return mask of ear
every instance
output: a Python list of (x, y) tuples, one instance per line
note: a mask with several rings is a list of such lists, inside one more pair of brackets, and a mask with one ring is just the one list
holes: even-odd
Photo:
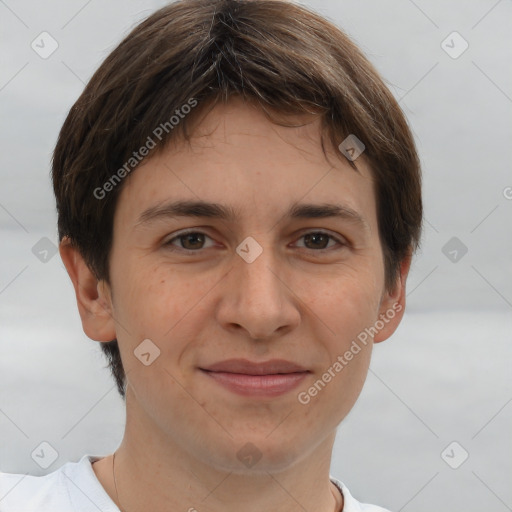
[(85, 262), (79, 251), (72, 244), (68, 237), (64, 237), (59, 246), (60, 255), (74, 286), (78, 308), (85, 334), (90, 338), (96, 341), (110, 341), (116, 338), (115, 323), (112, 314), (113, 310), (112, 305), (110, 288), (105, 281), (98, 281)]
[(382, 328), (378, 330), (374, 337), (374, 343), (378, 343), (387, 339), (394, 333), (401, 321), (405, 312), (406, 300), (406, 280), (410, 269), (413, 252), (409, 251), (406, 257), (402, 260), (398, 277), (393, 290), (384, 292), (379, 309), (379, 318), (376, 322), (376, 327), (385, 324)]

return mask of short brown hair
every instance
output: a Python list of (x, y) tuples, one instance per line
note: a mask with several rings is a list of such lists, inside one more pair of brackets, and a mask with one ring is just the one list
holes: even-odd
[[(382, 244), (387, 290), (394, 286), (401, 261), (419, 247), (422, 219), (421, 178), (419, 161), (412, 135), (400, 107), (372, 65), (350, 39), (331, 22), (302, 6), (278, 0), (181, 0), (161, 8), (133, 29), (99, 67), (70, 111), (61, 129), (53, 156), (52, 178), (57, 205), (59, 240), (68, 236), (97, 278), (109, 282), (109, 257), (113, 234), (113, 218), (117, 199), (123, 183), (111, 182), (115, 172), (120, 179), (131, 170), (125, 166), (158, 126), (167, 126), (152, 154), (162, 150), (169, 141), (181, 135), (189, 141), (187, 128), (199, 112), (235, 95), (257, 102), (264, 110), (286, 115), (310, 113), (321, 116), (322, 128), (335, 148), (351, 133), (365, 144), (364, 154), (374, 174), (380, 239)], [(116, 339), (101, 344), (121, 395), (125, 397), (125, 376)], [(198, 105), (175, 126), (168, 123), (174, 112), (193, 98)]]

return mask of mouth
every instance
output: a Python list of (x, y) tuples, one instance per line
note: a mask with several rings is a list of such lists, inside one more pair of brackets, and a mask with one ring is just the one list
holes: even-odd
[(269, 397), (282, 395), (294, 389), (311, 372), (298, 364), (283, 360), (274, 360), (258, 363), (240, 359), (231, 359), (214, 364), (205, 368), (200, 368), (201, 372), (210, 379), (224, 388), (239, 395), (248, 396), (265, 396)]

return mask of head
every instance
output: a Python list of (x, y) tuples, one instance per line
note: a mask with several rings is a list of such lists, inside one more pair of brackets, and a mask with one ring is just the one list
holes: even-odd
[[(412, 255), (419, 245), (422, 215), (420, 168), (414, 142), (402, 111), (372, 65), (343, 32), (323, 18), (301, 6), (274, 0), (183, 0), (162, 8), (136, 27), (104, 61), (66, 117), (54, 152), (52, 176), (57, 203), (61, 254), (72, 279), (85, 333), (102, 344), (121, 396), (132, 393), (134, 404), (163, 429), (195, 440), (205, 418), (194, 403), (218, 410), (228, 429), (244, 440), (258, 441), (275, 426), (276, 414), (290, 394), (256, 404), (209, 385), (202, 368), (224, 359), (241, 358), (253, 360), (288, 359), (307, 367), (309, 374), (294, 394), (293, 407), (302, 414), (294, 441), (297, 451), (306, 444), (304, 431), (328, 432), (343, 419), (357, 399), (367, 374), (372, 344), (388, 338), (400, 323), (405, 305), (405, 283)], [(186, 429), (172, 413), (162, 412), (162, 405), (189, 413)], [(340, 216), (327, 215), (324, 208), (299, 208), (303, 205), (339, 205)], [(151, 364), (142, 364), (136, 352), (144, 339)], [(201, 205), (183, 204), (193, 202), (215, 203), (223, 208)], [(238, 399), (236, 416), (228, 413)]]

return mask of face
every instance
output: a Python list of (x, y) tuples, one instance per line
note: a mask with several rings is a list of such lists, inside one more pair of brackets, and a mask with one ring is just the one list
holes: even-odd
[[(352, 407), (361, 391), (369, 365), (372, 341), (382, 341), (394, 331), (403, 313), (403, 282), (392, 293), (384, 290), (384, 267), (371, 171), (361, 155), (357, 160), (358, 173), (332, 151), (327, 161), (320, 146), (320, 122), (311, 118), (300, 129), (275, 126), (257, 109), (233, 99), (228, 105), (216, 107), (201, 123), (190, 145), (177, 144), (146, 161), (125, 181), (116, 209), (111, 257), (111, 288), (104, 286), (101, 299), (116, 321), (93, 330), (95, 318), (85, 321), (96, 340), (117, 338), (127, 378), (127, 409), (145, 429), (172, 442), (206, 464), (233, 471), (243, 471), (239, 450), (248, 443), (249, 455), (262, 456), (256, 467), (263, 472), (287, 467), (328, 440)], [(227, 214), (219, 218), (219, 208), (195, 208), (193, 217), (185, 207), (178, 211), (171, 204), (180, 201), (218, 204)], [(320, 209), (302, 207), (315, 204)]]

